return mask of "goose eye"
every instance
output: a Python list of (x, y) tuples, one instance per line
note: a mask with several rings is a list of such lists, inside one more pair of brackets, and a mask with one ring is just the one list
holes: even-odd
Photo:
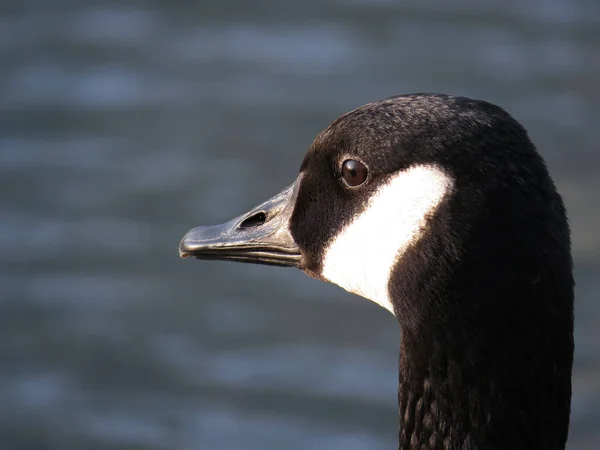
[(355, 160), (347, 160), (343, 162), (342, 169), (342, 176), (346, 184), (351, 187), (355, 187), (360, 185), (364, 183), (367, 177), (368, 172), (367, 167), (363, 164)]

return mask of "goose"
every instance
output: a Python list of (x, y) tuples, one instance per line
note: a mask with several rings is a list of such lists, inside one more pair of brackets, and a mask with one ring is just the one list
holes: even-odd
[(180, 256), (299, 268), (311, 277), (337, 285), (382, 306), (396, 317), (401, 329), (399, 371), (399, 449), (565, 449), (570, 417), (574, 298), (570, 233), (564, 205), (543, 161), (522, 125), (497, 105), (471, 98), (437, 94), (413, 94), (396, 96), (370, 103), (344, 114), (319, 133), (305, 155), (297, 179), (286, 189), (247, 213), (221, 225), (196, 227), (187, 232), (179, 244)]

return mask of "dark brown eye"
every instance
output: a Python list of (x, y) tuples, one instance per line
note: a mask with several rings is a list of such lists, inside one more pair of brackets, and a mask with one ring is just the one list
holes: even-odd
[(355, 160), (347, 160), (343, 162), (342, 169), (342, 176), (346, 184), (351, 187), (355, 187), (360, 185), (364, 183), (367, 177), (368, 171), (366, 166), (359, 162)]

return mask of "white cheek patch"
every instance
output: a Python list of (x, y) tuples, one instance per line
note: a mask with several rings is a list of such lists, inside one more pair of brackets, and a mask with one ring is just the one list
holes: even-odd
[(369, 299), (394, 313), (388, 290), (388, 282), (395, 264), (411, 244), (417, 242), (426, 229), (427, 217), (434, 212), (446, 194), (452, 190), (453, 180), (440, 169), (432, 165), (418, 165), (407, 169), (394, 175), (374, 193), (365, 209), (336, 235), (326, 249), (321, 274), (324, 278), (348, 291)]

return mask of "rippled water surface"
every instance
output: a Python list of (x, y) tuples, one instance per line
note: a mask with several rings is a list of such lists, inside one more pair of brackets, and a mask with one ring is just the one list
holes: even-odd
[(394, 448), (397, 436), (396, 402), (398, 326), (383, 309), (291, 270), (178, 260), (177, 247), (181, 235), (193, 225), (221, 221), (244, 211), (291, 182), (314, 135), (338, 115), (365, 102), (404, 92), (437, 91), (483, 98), (505, 107), (526, 126), (547, 161), (568, 206), (572, 225), (577, 282), (577, 345), (570, 449), (600, 448), (600, 233), (600, 151), (600, 4), (594, 0), (556, 0), (518, 1), (432, 0), (413, 4), (383, 0), (162, 2), (40, 1), (2, 1), (0, 15), (0, 448), (4, 449), (375, 449)]

